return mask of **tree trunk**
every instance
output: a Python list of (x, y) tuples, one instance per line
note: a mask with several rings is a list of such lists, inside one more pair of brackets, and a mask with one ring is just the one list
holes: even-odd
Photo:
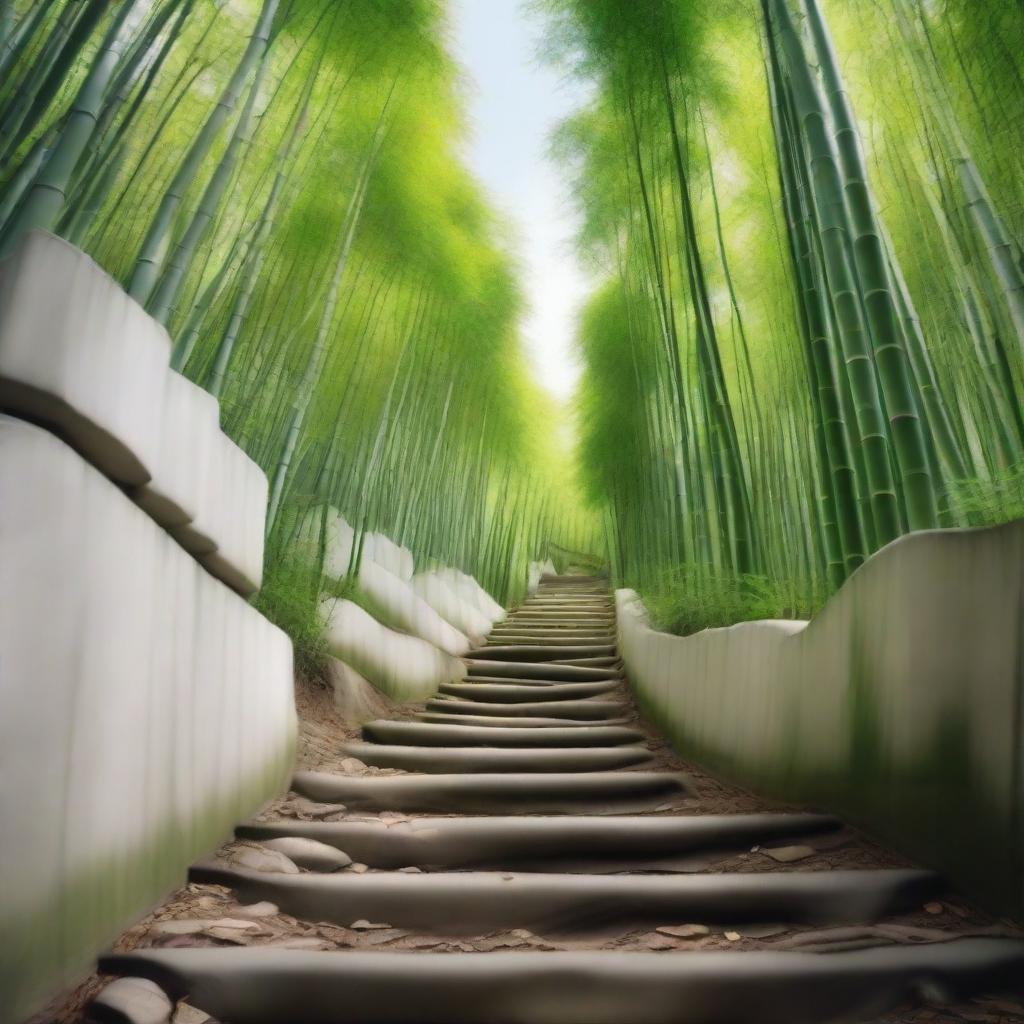
[(137, 256), (127, 289), (130, 295), (141, 303), (146, 304), (157, 282), (169, 244), (175, 218), (187, 190), (193, 183), (222, 126), (234, 110), (250, 73), (261, 59), (268, 45), (279, 0), (263, 0), (260, 16), (247, 46), (229, 81), (219, 96), (216, 104), (180, 164), (165, 192)]
[(0, 254), (6, 254), (22, 235), (34, 229), (52, 230), (61, 213), (65, 199), (65, 191), (77, 163), (88, 143), (97, 120), (107, 86), (116, 68), (124, 43), (120, 32), (139, 0), (123, 0), (108, 30), (102, 45), (76, 97), (50, 157), (0, 243)]

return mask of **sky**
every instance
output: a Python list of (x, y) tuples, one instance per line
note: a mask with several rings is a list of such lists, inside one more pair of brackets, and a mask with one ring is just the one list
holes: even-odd
[(569, 83), (535, 56), (542, 25), (537, 17), (526, 12), (520, 0), (452, 0), (453, 51), (469, 77), (470, 136), (464, 158), (512, 224), (529, 308), (523, 326), (524, 339), (539, 381), (556, 397), (564, 400), (572, 394), (579, 372), (573, 353), (572, 339), (578, 310), (589, 289), (572, 248), (576, 220), (563, 175), (547, 155), (549, 132), (566, 116), (582, 104), (585, 95), (577, 84)]

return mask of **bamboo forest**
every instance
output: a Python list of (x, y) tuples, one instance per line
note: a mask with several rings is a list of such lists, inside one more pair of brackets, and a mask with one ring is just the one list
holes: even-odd
[(592, 100), (561, 124), (553, 140), (581, 213), (578, 248), (592, 271), (593, 291), (578, 317), (579, 392), (561, 409), (530, 374), (515, 333), (524, 308), (514, 255), (500, 217), (458, 158), (465, 113), (458, 69), (445, 47), (447, 13), (441, 0), (205, 2), (8, 2), (2, 18), (2, 246), (35, 226), (55, 231), (92, 255), (172, 333), (174, 365), (221, 400), (224, 427), (271, 477), (267, 601), (300, 602), (304, 584), (279, 566), (299, 508), (328, 499), (364, 529), (380, 527), (430, 555), (457, 562), (504, 596), (514, 590), (526, 559), (546, 544), (605, 557), (617, 579), (658, 597), (671, 616), (706, 586), (711, 616), (767, 604), (776, 615), (811, 611), (875, 550), (909, 530), (999, 522), (1024, 511), (1022, 188), (1020, 153), (1024, 19), (1016, 3), (906, 0), (866, 3), (554, 1), (537, 5), (548, 26), (544, 56), (592, 85)]
[[(1024, 1021), (1024, 1007), (981, 1002), (978, 1016), (910, 1016), (906, 1000), (1024, 995), (1021, 619), (1024, 521), (1024, 3), (994, 0), (0, 0), (0, 473), (0, 598), (0, 658), (22, 682), (0, 698), (0, 795), (53, 786), (10, 827), (11, 898), (0, 897), (0, 946), (18, 950), (0, 971), (0, 1020), (290, 1021), (308, 981), (309, 1021), (706, 1024), (724, 1021)], [(140, 977), (178, 1008), (136, 1017), (85, 974)], [(555, 925), (604, 927), (638, 913), (635, 931), (559, 945)], [(390, 948), (451, 963), (441, 973), (376, 961)], [(26, 695), (66, 677), (68, 700), (50, 696), (45, 728)], [(834, 941), (817, 988), (804, 999), (805, 961)], [(773, 895), (749, 903), (744, 872), (760, 870)], [(657, 967), (694, 948), (693, 976)], [(749, 960), (735, 986), (715, 956)], [(321, 976), (311, 965), (330, 948), (349, 951)], [(760, 966), (785, 950), (793, 973)], [(563, 880), (587, 872), (588, 897)], [(110, 801), (141, 786), (120, 815)]]

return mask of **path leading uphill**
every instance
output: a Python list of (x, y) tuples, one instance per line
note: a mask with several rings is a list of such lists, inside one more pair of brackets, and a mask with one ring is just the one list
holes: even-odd
[[(109, 974), (145, 977), (221, 1021), (243, 1024), (295, 1021), (374, 1024), (736, 1024), (751, 1022), (1022, 1020), (1014, 1006), (999, 999), (965, 1003), (981, 993), (1011, 990), (1024, 976), (1024, 944), (947, 893), (937, 875), (901, 863), (826, 816), (775, 810), (696, 771), (686, 775), (666, 748), (638, 723), (616, 653), (613, 602), (602, 580), (581, 576), (545, 578), (536, 594), (494, 629), (486, 647), (470, 653), (468, 679), (448, 686), (407, 720), (372, 720), (340, 754), (370, 767), (364, 775), (300, 771), (283, 815), (238, 827), (239, 842), (193, 868), (189, 898), (205, 907), (205, 920), (166, 913), (149, 930), (154, 946), (110, 955), (100, 965)], [(124, 984), (113, 986), (92, 1012), (114, 1021), (117, 1001), (147, 994)], [(914, 1011), (924, 999), (954, 1001), (961, 1009)]]

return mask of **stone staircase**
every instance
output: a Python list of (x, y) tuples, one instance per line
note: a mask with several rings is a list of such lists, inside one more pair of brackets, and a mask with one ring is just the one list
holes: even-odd
[[(656, 745), (638, 724), (616, 657), (614, 610), (605, 582), (595, 577), (544, 577), (537, 593), (494, 629), (486, 646), (468, 654), (468, 679), (445, 687), (409, 720), (372, 720), (343, 752), (382, 771), (364, 776), (300, 771), (293, 790), (307, 800), (344, 806), (346, 814), (333, 821), (276, 820), (239, 826), (240, 839), (262, 842), (296, 836), (344, 852), (362, 871), (272, 873), (214, 859), (194, 866), (192, 882), (228, 887), (241, 903), (270, 903), (295, 919), (348, 929), (468, 940), (454, 952), (415, 951), (416, 941), (384, 952), (358, 947), (328, 951), (263, 947), (151, 948), (107, 956), (100, 964), (105, 973), (146, 979), (222, 1021), (241, 1024), (300, 1021), (346, 1024), (758, 1024), (876, 1020), (896, 1007), (1018, 990), (1024, 982), (1024, 943), (991, 934), (962, 937), (901, 923), (943, 896), (942, 880), (929, 871), (901, 865), (811, 870), (800, 860), (841, 833), (842, 824), (829, 816), (799, 813), (703, 813), (690, 777), (665, 767)], [(115, 983), (92, 1008), (99, 1020), (133, 1020)], [(764, 848), (769, 869), (716, 870), (718, 860)], [(364, 813), (398, 816), (397, 826), (356, 816)], [(708, 935), (725, 937), (708, 950), (699, 944)]]

